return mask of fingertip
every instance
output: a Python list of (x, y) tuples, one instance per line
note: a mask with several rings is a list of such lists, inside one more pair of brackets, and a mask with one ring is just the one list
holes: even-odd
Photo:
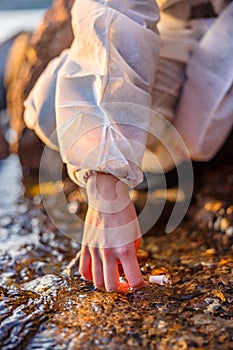
[(79, 272), (81, 276), (82, 279), (86, 282), (93, 282), (92, 276), (90, 272), (89, 273), (87, 272), (83, 272), (79, 270)]
[(144, 287), (148, 287), (150, 285), (148, 281), (144, 280)]
[(129, 283), (130, 287), (131, 288), (135, 290), (141, 289), (142, 288), (148, 285), (148, 282), (146, 281), (142, 278), (142, 279), (132, 282), (134, 283)]
[(110, 286), (112, 285), (107, 286), (109, 285), (105, 286), (105, 290), (109, 293), (118, 292), (119, 288), (119, 285), (114, 285)]
[(84, 280), (88, 282), (92, 282), (93, 278), (92, 276), (91, 265), (91, 258), (90, 254), (88, 250), (84, 248), (84, 249), (82, 248), (80, 256), (79, 271), (80, 274)]
[(146, 281), (144, 279), (142, 283), (138, 285), (134, 285), (134, 287), (127, 282), (121, 282), (118, 287), (118, 292), (124, 294), (128, 292), (130, 290), (138, 290), (149, 286), (149, 283)]
[[(93, 280), (84, 278), (83, 276), (82, 278), (83, 282), (90, 284), (90, 283), (93, 284)], [(95, 287), (94, 284), (93, 287)]]
[(102, 286), (98, 285), (99, 286), (95, 285), (95, 288), (100, 291), (105, 291), (105, 287), (101, 285)]

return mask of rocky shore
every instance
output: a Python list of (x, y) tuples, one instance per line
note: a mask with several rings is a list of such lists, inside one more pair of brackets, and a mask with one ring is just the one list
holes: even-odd
[[(233, 313), (232, 301), (233, 289), (233, 201), (233, 191), (232, 164), (197, 165), (198, 174), (192, 203), (186, 216), (181, 225), (173, 232), (168, 235), (163, 232), (163, 223), (158, 224), (144, 237), (139, 254), (140, 268), (147, 281), (150, 275), (166, 274), (172, 282), (167, 285), (152, 284), (139, 291), (128, 290), (123, 294), (110, 294), (95, 290), (92, 285), (84, 282), (76, 272), (70, 276), (65, 273), (67, 265), (76, 254), (80, 247), (78, 243), (64, 236), (50, 220), (43, 208), (37, 186), (38, 178), (22, 179), (22, 173), (18, 159), (14, 157), (0, 162), (1, 196), (0, 221), (0, 346), (2, 350), (17, 349), (31, 350), (90, 349), (145, 349), (174, 350), (187, 349), (228, 350), (232, 348), (233, 329), (232, 325)], [(72, 188), (69, 198), (74, 202), (78, 197)], [(137, 196), (138, 205), (143, 198), (143, 192)], [(50, 199), (53, 203), (53, 191), (50, 191)], [(23, 183), (28, 194), (25, 198)], [(11, 173), (11, 168), (19, 170)]]

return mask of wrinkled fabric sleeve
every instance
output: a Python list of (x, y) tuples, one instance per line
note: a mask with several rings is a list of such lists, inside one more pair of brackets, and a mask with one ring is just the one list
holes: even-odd
[(232, 39), (233, 33), (233, 3), (231, 2), (221, 13), (209, 30), (203, 37), (193, 54), (187, 66), (187, 80), (184, 86), (179, 104), (175, 121), (176, 128), (183, 138), (187, 146), (193, 160), (200, 161), (207, 161), (214, 157), (223, 144), (232, 129), (233, 123), (233, 43)]
[(143, 106), (147, 108), (151, 107), (151, 92), (155, 77), (160, 46), (160, 39), (156, 28), (156, 24), (159, 18), (159, 10), (154, 0), (111, 0), (107, 1), (83, 0), (76, 0), (72, 10), (72, 25), (75, 38), (73, 42), (66, 61), (58, 73), (55, 104), (56, 110), (57, 134), (62, 159), (66, 163), (70, 177), (81, 185), (85, 185), (83, 181), (83, 172), (90, 169), (112, 174), (133, 187), (140, 183), (143, 178), (141, 163), (147, 138), (147, 129), (150, 124), (150, 113), (140, 114), (137, 110), (137, 105)]

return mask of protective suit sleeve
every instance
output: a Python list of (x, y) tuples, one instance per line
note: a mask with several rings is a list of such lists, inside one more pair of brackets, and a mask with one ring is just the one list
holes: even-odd
[(55, 104), (56, 108), (57, 135), (62, 159), (66, 163), (70, 177), (81, 185), (85, 185), (83, 181), (83, 172), (91, 169), (112, 174), (133, 187), (142, 181), (143, 177), (141, 163), (147, 138), (147, 129), (150, 124), (150, 112), (143, 114), (137, 113), (136, 105), (151, 107), (151, 92), (155, 77), (160, 46), (160, 39), (156, 28), (156, 24), (159, 18), (159, 10), (154, 0), (110, 0), (104, 1), (98, 0), (76, 0), (72, 10), (72, 24), (74, 35), (74, 40), (66, 60), (58, 73)]

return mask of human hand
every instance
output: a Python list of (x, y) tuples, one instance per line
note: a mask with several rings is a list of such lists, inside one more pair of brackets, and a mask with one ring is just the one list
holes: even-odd
[(99, 289), (104, 289), (109, 292), (118, 291), (122, 288), (119, 279), (118, 263), (121, 263), (130, 287), (135, 288), (140, 288), (145, 284), (140, 269), (137, 258), (137, 252), (141, 239), (141, 233), (134, 205), (130, 199), (127, 185), (117, 179), (110, 174), (98, 173), (90, 177), (87, 183), (88, 209), (85, 221), (80, 260), (80, 265), (79, 270), (84, 279), (91, 281)]

